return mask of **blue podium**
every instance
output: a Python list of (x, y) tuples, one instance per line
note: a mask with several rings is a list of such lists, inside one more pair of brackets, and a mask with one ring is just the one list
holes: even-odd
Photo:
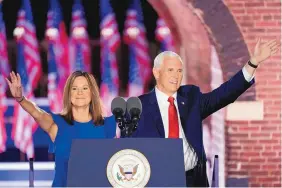
[(68, 167), (67, 187), (71, 187), (146, 187), (186, 187), (182, 139), (145, 138), (124, 138), (120, 139), (109, 139), (73, 140)]

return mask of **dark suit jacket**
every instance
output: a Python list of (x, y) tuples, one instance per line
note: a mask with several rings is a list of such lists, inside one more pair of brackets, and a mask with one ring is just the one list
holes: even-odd
[[(218, 110), (233, 102), (254, 83), (254, 79), (250, 82), (246, 82), (242, 71), (240, 71), (228, 81), (224, 83), (219, 87), (211, 92), (205, 94), (200, 91), (199, 87), (192, 85), (181, 86), (177, 92), (177, 101), (181, 122), (187, 141), (194, 149), (200, 161), (206, 161), (206, 156), (203, 145), (203, 141), (202, 120)], [(148, 137), (152, 138), (156, 137), (161, 138), (165, 138), (164, 128), (155, 92), (154, 90), (149, 93), (139, 96), (142, 103), (142, 113), (139, 121), (137, 130), (133, 133), (132, 137)]]

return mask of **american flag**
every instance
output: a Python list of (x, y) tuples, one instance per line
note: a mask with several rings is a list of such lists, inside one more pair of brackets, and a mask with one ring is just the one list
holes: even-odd
[(106, 114), (110, 114), (110, 104), (113, 98), (117, 96), (119, 91), (119, 86), (118, 69), (116, 57), (116, 51), (120, 43), (120, 37), (117, 24), (114, 13), (108, 0), (100, 0), (100, 14), (101, 20), (100, 24), (101, 36), (101, 58), (102, 76), (101, 91), (101, 96), (105, 104), (105, 110)]
[(5, 79), (9, 76), (10, 68), (8, 58), (7, 48), (6, 37), (6, 31), (5, 24), (3, 18), (2, 7), (2, 3), (0, 3), (0, 63), (0, 112), (0, 153), (6, 151), (6, 142), (7, 138), (6, 129), (4, 121), (4, 114), (7, 108), (6, 101), (6, 96), (5, 92), (7, 88), (7, 85)]
[(155, 32), (156, 38), (160, 43), (161, 45), (161, 51), (175, 51), (174, 43), (172, 35), (170, 31), (170, 30), (165, 22), (162, 18), (159, 18), (157, 21), (157, 27)]
[(27, 65), (28, 76), (29, 76), (32, 88), (36, 87), (41, 75), (41, 63), (37, 40), (36, 35), (36, 29), (33, 23), (33, 19), (31, 6), (29, 0), (22, 0), (22, 7), (19, 11), (18, 14), (18, 18), (16, 26), (19, 28), (23, 29), (23, 34), (19, 41), (23, 44), (24, 55), (25, 57), (25, 61)]
[(87, 31), (87, 23), (85, 19), (83, 6), (81, 2), (81, 0), (75, 0), (75, 2), (73, 6), (72, 15), (71, 31), (70, 48), (70, 63), (72, 67), (72, 71), (79, 70), (90, 72), (91, 72), (91, 54), (90, 43)]
[[(18, 53), (17, 58), (17, 71), (21, 77), (24, 94), (28, 99), (33, 99), (33, 91), (40, 77), (41, 71), (41, 65), (36, 35), (35, 27), (33, 21), (31, 6), (29, 0), (22, 0), (22, 8), (18, 11), (17, 29), (21, 28), (21, 35), (17, 34), (16, 33)], [(25, 111), (21, 107), (17, 102), (14, 107), (14, 114), (12, 134), (12, 138), (14, 141), (16, 147), (20, 149), (21, 152), (26, 153), (28, 158), (32, 158), (34, 155), (34, 151), (32, 134), (34, 133), (37, 128), (37, 124), (32, 117)]]
[[(129, 46), (131, 55), (130, 56), (130, 69), (132, 69), (129, 78), (129, 88), (128, 93), (130, 96), (134, 96), (138, 95), (143, 94), (145, 88), (150, 80), (151, 70), (151, 61), (149, 55), (149, 49), (148, 42), (146, 36), (146, 30), (143, 23), (143, 18), (141, 5), (139, 0), (133, 0), (132, 3), (127, 11), (125, 24), (124, 35), (124, 40)], [(140, 85), (136, 84), (142, 84), (140, 89)]]
[(61, 11), (61, 7), (58, 1), (56, 0), (50, 0), (50, 8), (48, 12), (47, 19), (47, 30), (46, 34), (49, 39), (49, 41), (52, 40), (53, 45), (53, 49), (55, 56), (55, 60), (57, 65), (57, 69), (59, 73), (59, 79), (58, 86), (59, 90), (63, 91), (65, 83), (71, 71), (70, 68), (69, 60), (68, 55), (68, 37), (63, 19), (62, 13)]
[(136, 55), (134, 47), (131, 47), (130, 45), (129, 49), (130, 53), (129, 54), (129, 59), (130, 63), (129, 70), (129, 77), (128, 92), (128, 96), (138, 96), (143, 94), (144, 92), (144, 85), (145, 87), (144, 79), (142, 76), (142, 71), (143, 71), (136, 59)]
[(52, 41), (49, 41), (48, 48), (48, 95), (50, 110), (53, 112), (57, 113), (61, 111), (62, 110), (63, 102), (62, 92), (59, 88), (58, 90), (59, 77), (59, 73), (58, 71), (56, 62), (55, 57), (54, 49)]

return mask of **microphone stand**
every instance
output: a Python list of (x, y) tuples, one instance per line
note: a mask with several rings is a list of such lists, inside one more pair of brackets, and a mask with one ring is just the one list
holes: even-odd
[(123, 121), (119, 121), (118, 124), (119, 129), (120, 127), (121, 132), (121, 136), (125, 138), (127, 138), (131, 137), (132, 133), (136, 130), (137, 126), (137, 123), (133, 123), (131, 120), (127, 120), (125, 117)]
[(33, 158), (30, 158), (29, 161), (29, 169), (30, 167), (29, 172), (29, 187), (34, 187), (34, 171), (33, 160), (34, 162)]

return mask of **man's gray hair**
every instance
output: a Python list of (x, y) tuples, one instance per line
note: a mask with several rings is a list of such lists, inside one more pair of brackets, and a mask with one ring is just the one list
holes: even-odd
[(159, 68), (163, 62), (164, 58), (167, 57), (177, 57), (183, 65), (183, 62), (180, 56), (176, 53), (172, 51), (164, 51), (162, 52), (155, 57), (154, 62), (154, 68)]

